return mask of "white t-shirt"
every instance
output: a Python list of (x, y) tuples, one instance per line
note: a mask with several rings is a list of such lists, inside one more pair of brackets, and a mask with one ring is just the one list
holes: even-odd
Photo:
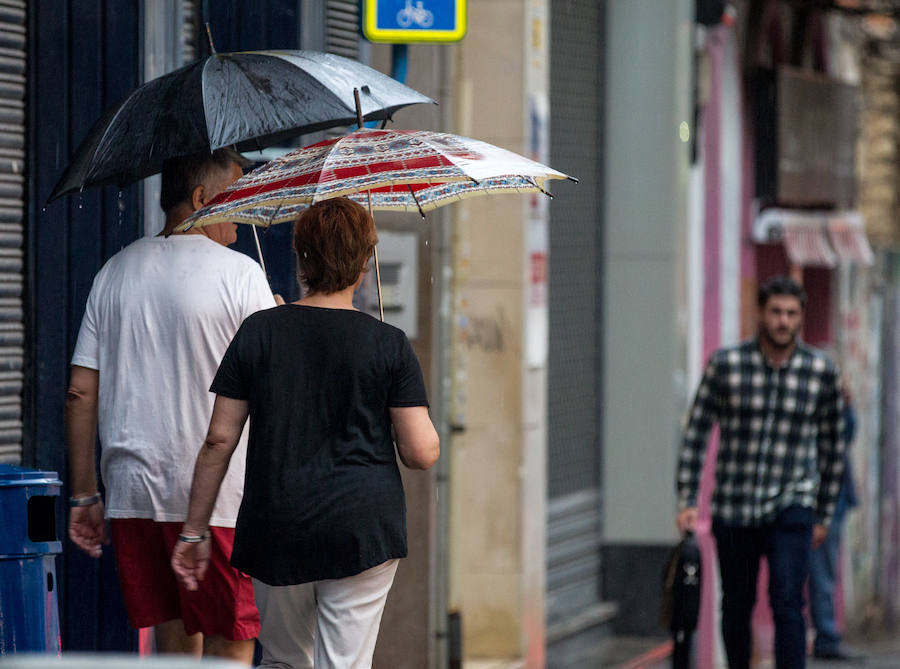
[[(141, 238), (110, 258), (94, 279), (71, 364), (99, 370), (99, 435), (101, 443), (101, 474), (106, 490), (106, 513), (109, 518), (151, 518), (160, 522), (185, 520), (195, 460), (208, 429), (215, 396), (208, 391), (220, 361), (238, 328), (246, 316), (276, 304), (263, 272), (253, 260), (200, 235)], [(211, 525), (233, 528), (242, 496), (246, 445), (246, 431), (234, 454), (211, 517)]]

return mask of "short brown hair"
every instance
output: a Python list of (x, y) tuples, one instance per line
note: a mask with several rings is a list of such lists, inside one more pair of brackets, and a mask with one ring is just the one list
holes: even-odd
[(163, 164), (161, 179), (160, 202), (161, 209), (166, 213), (175, 206), (183, 202), (190, 202), (195, 188), (204, 184), (214, 171), (225, 171), (233, 161), (243, 168), (253, 163), (231, 148), (221, 148), (212, 152), (204, 151), (199, 153), (168, 159)]
[(344, 197), (339, 197), (321, 201), (304, 210), (293, 225), (293, 245), (297, 257), (298, 279), (310, 293), (330, 294), (340, 291), (352, 285), (365, 270), (377, 242), (377, 236), (373, 219), (362, 206)]

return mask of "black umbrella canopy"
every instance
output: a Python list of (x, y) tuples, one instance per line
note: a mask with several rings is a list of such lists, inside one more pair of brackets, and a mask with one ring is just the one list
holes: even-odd
[(337, 55), (308, 51), (255, 51), (216, 54), (144, 84), (95, 123), (52, 193), (49, 200), (86, 187), (108, 185), (124, 186), (161, 171), (165, 159), (230, 146), (245, 151), (267, 147), (303, 133), (357, 123), (354, 89), (359, 89), (363, 120), (386, 120), (403, 106), (434, 101), (370, 67)]

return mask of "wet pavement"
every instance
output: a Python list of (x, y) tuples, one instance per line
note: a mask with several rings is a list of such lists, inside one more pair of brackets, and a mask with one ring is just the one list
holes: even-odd
[[(660, 658), (658, 652), (662, 639), (620, 638), (613, 640), (604, 656), (598, 657), (595, 663), (588, 664), (592, 669), (669, 669), (672, 661), (667, 657)], [(850, 661), (824, 660), (809, 657), (806, 669), (900, 669), (900, 633), (896, 637), (873, 640), (851, 639), (846, 647), (855, 654), (863, 655), (862, 660)], [(753, 669), (774, 669), (774, 662), (769, 659), (756, 663)]]
[(864, 661), (850, 661), (824, 660), (811, 658), (807, 665), (807, 669), (857, 669), (861, 667), (868, 669), (900, 669), (900, 636), (875, 641), (851, 640), (847, 645), (848, 650), (865, 656)]

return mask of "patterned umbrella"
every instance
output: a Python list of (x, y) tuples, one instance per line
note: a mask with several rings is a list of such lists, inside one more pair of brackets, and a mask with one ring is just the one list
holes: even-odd
[(546, 192), (543, 183), (549, 179), (575, 179), (515, 153), (475, 139), (431, 131), (361, 129), (342, 137), (324, 141), (289, 153), (244, 176), (183, 223), (182, 229), (225, 221), (248, 223), (264, 227), (295, 219), (300, 211), (310, 204), (333, 197), (345, 196), (380, 210), (426, 211), (463, 198), (483, 194), (511, 192)]

